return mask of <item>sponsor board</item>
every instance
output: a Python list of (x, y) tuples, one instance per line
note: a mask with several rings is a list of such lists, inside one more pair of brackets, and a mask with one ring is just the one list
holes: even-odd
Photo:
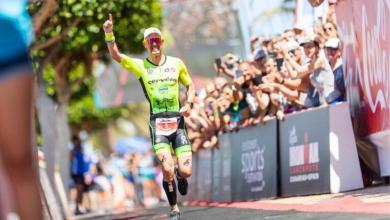
[(198, 159), (197, 164), (198, 162), (197, 171), (197, 200), (202, 201), (211, 201), (212, 195), (211, 196), (212, 186), (212, 150), (210, 149), (203, 149), (198, 152)]
[(298, 195), (329, 192), (330, 188), (329, 169), (330, 164), (329, 141), (329, 112), (328, 108), (320, 108), (301, 113), (287, 115), (284, 121), (280, 122), (279, 130), (280, 140), (280, 149), (279, 153), (280, 158), (281, 180), (281, 196)]
[(241, 129), (240, 132), (232, 134), (231, 149), (231, 176), (232, 198), (233, 201), (253, 200), (262, 198), (275, 197), (277, 189), (277, 151), (276, 120), (272, 120), (263, 125)]
[(213, 149), (213, 177), (212, 202), (230, 202), (231, 200), (231, 145), (230, 143), (232, 134), (227, 133), (219, 136), (219, 147)]

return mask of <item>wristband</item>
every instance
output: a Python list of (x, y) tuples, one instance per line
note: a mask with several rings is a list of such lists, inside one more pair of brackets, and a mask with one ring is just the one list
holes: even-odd
[(105, 39), (106, 43), (113, 43), (115, 41), (115, 37), (113, 33), (114, 32), (106, 32), (105, 35)]

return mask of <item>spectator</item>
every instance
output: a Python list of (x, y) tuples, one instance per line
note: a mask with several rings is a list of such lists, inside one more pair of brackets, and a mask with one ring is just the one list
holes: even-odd
[(73, 144), (73, 148), (70, 153), (71, 163), (71, 177), (75, 185), (77, 193), (76, 198), (76, 202), (75, 215), (85, 214), (81, 211), (80, 206), (82, 205), (83, 201), (83, 195), (85, 191), (86, 193), (88, 186), (86, 180), (86, 175), (89, 170), (89, 165), (85, 157), (85, 155), (83, 151), (82, 144), (80, 138), (77, 136), (73, 136), (72, 139)]
[(337, 38), (338, 36), (337, 30), (334, 24), (330, 22), (328, 22), (324, 24), (323, 27), (325, 35), (325, 38), (326, 40), (330, 38)]
[(92, 199), (92, 202), (96, 202), (95, 203), (93, 207), (94, 208), (100, 212), (107, 212), (111, 209), (112, 209), (110, 201), (111, 195), (111, 184), (108, 178), (103, 165), (103, 161), (98, 161), (97, 163), (92, 165), (91, 168), (90, 172), (93, 177), (92, 191), (96, 191), (97, 193), (97, 199), (95, 198)]
[(302, 66), (300, 65), (293, 59), (291, 57), (285, 49), (284, 53), (285, 59), (298, 73), (298, 78), (306, 78), (309, 74), (310, 81), (311, 83), (305, 103), (305, 107), (313, 107), (332, 102), (339, 94), (337, 90), (334, 86), (334, 78), (332, 70), (323, 52), (320, 47), (320, 41), (317, 36), (312, 35), (306, 37), (300, 44), (304, 49), (306, 56), (310, 59), (310, 63), (306, 65)]
[(345, 89), (341, 63), (341, 55), (340, 44), (334, 18), (334, 7), (327, 13), (327, 19), (324, 24), (322, 19), (318, 19), (314, 28), (306, 27), (301, 23), (297, 23), (293, 29), (284, 31), (280, 36), (267, 39), (262, 39), (256, 36), (251, 38), (249, 44), (252, 57), (247, 61), (242, 61), (239, 57), (229, 53), (217, 59), (215, 64), (217, 75), (213, 83), (207, 84), (201, 99), (195, 101), (191, 115), (186, 121), (189, 128), (189, 134), (194, 151), (204, 147), (218, 146), (218, 133), (236, 131), (240, 128), (257, 124), (275, 116), (282, 121), (285, 114), (305, 108), (309, 108), (345, 100)]
[(335, 85), (338, 91), (340, 92), (339, 97), (335, 98), (334, 102), (335, 101), (346, 101), (346, 96), (345, 92), (346, 92), (344, 79), (344, 75), (343, 71), (341, 53), (340, 40), (337, 38), (330, 38), (325, 44), (326, 54), (333, 72), (335, 81)]

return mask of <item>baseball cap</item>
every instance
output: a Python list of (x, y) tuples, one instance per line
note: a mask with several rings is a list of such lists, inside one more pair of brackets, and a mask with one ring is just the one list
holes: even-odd
[(257, 60), (262, 59), (266, 57), (266, 54), (264, 50), (263, 49), (259, 49), (255, 54), (254, 58), (252, 59)]
[(305, 26), (303, 22), (297, 22), (294, 26), (293, 28), (296, 29), (304, 31), (306, 27)]
[(327, 40), (325, 44), (325, 47), (328, 48), (338, 49), (340, 44), (340, 40), (337, 38), (331, 38)]
[(293, 39), (289, 39), (289, 41), (287, 41), (286, 46), (287, 49), (290, 50), (298, 48), (300, 46), (298, 42)]
[(150, 35), (154, 33), (158, 34), (158, 35), (162, 36), (162, 35), (161, 31), (157, 28), (153, 27), (148, 27), (150, 28), (145, 29), (144, 34), (144, 40)]
[(314, 34), (311, 34), (304, 37), (305, 38), (300, 39), (300, 46), (304, 46), (306, 44), (313, 43), (317, 43), (317, 44), (321, 43), (320, 39)]

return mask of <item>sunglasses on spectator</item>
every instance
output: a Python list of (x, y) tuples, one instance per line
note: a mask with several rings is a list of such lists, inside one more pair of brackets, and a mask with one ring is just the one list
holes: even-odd
[(289, 49), (289, 53), (295, 54), (293, 53), (295, 53), (295, 49), (291, 49), (290, 51)]
[(330, 26), (331, 27), (324, 27), (324, 31), (333, 31), (334, 29), (334, 28)]
[(333, 52), (334, 53), (338, 51), (338, 48), (326, 47), (325, 49), (329, 52)]
[(150, 46), (154, 45), (152, 44), (161, 45), (162, 41), (161, 38), (157, 37), (153, 38), (150, 38), (145, 41), (147, 42), (149, 46)]

